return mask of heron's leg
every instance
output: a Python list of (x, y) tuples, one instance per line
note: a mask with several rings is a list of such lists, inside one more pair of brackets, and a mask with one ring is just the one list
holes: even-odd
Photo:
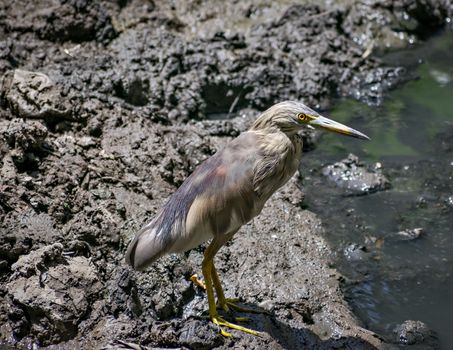
[[(264, 311), (247, 308), (237, 305), (239, 299), (235, 299), (225, 298), (224, 292), (219, 278), (215, 267), (213, 262), (212, 267), (212, 279), (214, 287), (216, 291), (219, 306), (223, 308), (227, 313), (230, 308), (236, 311), (246, 313), (254, 313), (258, 314), (263, 313), (268, 313)], [(249, 319), (244, 317), (242, 318), (236, 318), (237, 320), (246, 321)]]
[[(213, 263), (212, 270), (212, 278), (214, 286), (217, 296), (218, 300), (217, 305), (221, 307), (225, 312), (229, 312), (230, 308), (236, 311), (246, 313), (262, 313), (256, 310), (242, 307), (236, 304), (240, 299), (225, 298), (224, 292), (214, 264)], [(242, 317), (234, 317), (235, 320), (239, 322), (247, 322), (251, 320), (247, 317), (240, 316)]]
[[(223, 244), (223, 242), (218, 240), (214, 238), (210, 245), (206, 249), (204, 254), (204, 258), (202, 264), (202, 269), (205, 279), (206, 291), (208, 299), (209, 315), (212, 322), (219, 326), (222, 335), (226, 336), (230, 336), (232, 335), (225, 331), (220, 327), (222, 326), (228, 327), (234, 329), (240, 330), (254, 335), (260, 335), (256, 331), (231, 323), (225, 320), (218, 315), (215, 302), (213, 287), (213, 270), (215, 271), (213, 260), (214, 256)], [(216, 275), (217, 279), (216, 284), (220, 285), (220, 281), (218, 278), (217, 273)], [(222, 292), (223, 295), (223, 289)]]
[(210, 318), (217, 316), (217, 312), (215, 306), (214, 294), (213, 289), (211, 274), (213, 264), (212, 263), (212, 259), (207, 259), (205, 255), (205, 259), (203, 261), (202, 266), (202, 270), (205, 277), (205, 284), (208, 301), (209, 310), (209, 314)]
[(219, 304), (227, 313), (229, 310), (227, 303), (227, 299), (225, 297), (223, 289), (215, 267), (213, 262), (212, 267), (211, 275), (216, 292)]
[[(221, 284), (219, 277), (213, 262), (212, 267), (212, 278), (213, 282), (216, 292), (218, 300), (218, 304), (227, 312), (229, 311), (228, 301), (233, 301), (233, 299), (226, 299), (225, 296), (224, 291)], [(232, 232), (228, 235), (225, 236), (225, 242), (229, 240), (237, 231), (237, 230), (233, 232)]]
[[(213, 284), (217, 294), (218, 302), (224, 309), (224, 310), (228, 312), (229, 310), (228, 311), (227, 301), (239, 301), (239, 299), (226, 299), (224, 293), (222, 286), (215, 267), (213, 262), (212, 264), (212, 268), (211, 275)], [(197, 274), (193, 274), (190, 278), (190, 279), (194, 284), (203, 289), (206, 291), (206, 285), (203, 281), (199, 279)]]

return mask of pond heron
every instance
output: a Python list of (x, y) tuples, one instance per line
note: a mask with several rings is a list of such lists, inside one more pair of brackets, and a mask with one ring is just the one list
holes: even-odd
[(245, 224), (260, 213), (269, 197), (288, 181), (298, 169), (302, 151), (302, 139), (298, 132), (305, 126), (320, 128), (361, 139), (369, 139), (366, 135), (349, 127), (324, 117), (300, 102), (286, 101), (274, 105), (260, 115), (248, 131), (242, 133), (225, 147), (199, 165), (170, 198), (156, 216), (139, 231), (128, 247), (125, 260), (136, 270), (143, 269), (165, 254), (187, 251), (211, 239), (205, 251), (202, 266), (209, 308), (209, 319), (219, 326), (221, 334), (226, 336), (231, 335), (223, 330), (222, 326), (236, 329), (253, 334), (259, 334), (255, 331), (229, 322), (218, 315), (214, 294), (214, 288), (218, 299), (218, 305), (226, 311), (230, 309), (241, 309), (234, 301), (226, 298), (213, 262), (213, 258), (220, 248)]

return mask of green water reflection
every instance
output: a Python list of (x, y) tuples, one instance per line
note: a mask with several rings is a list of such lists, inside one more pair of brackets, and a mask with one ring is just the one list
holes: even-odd
[[(301, 170), (307, 206), (321, 217), (326, 229), (325, 236), (336, 252), (338, 268), (348, 279), (358, 282), (344, 288), (351, 306), (367, 327), (388, 336), (395, 325), (409, 319), (421, 320), (438, 333), (442, 348), (453, 349), (453, 334), (451, 330), (453, 320), (451, 292), (453, 288), (453, 238), (451, 226), (453, 221), (453, 31), (432, 39), (416, 48), (387, 55), (384, 59), (388, 65), (403, 66), (419, 77), (386, 94), (383, 105), (374, 107), (349, 99), (341, 99), (326, 116), (350, 126), (370, 136), (373, 140), (366, 142), (325, 132), (315, 151), (306, 154), (302, 159)], [(320, 175), (322, 166), (344, 159), (349, 153), (353, 153), (368, 164), (380, 162), (392, 185), (392, 189), (360, 197), (349, 197)], [(375, 258), (356, 262), (345, 258), (344, 249), (352, 244), (364, 245)], [(419, 240), (402, 242), (390, 239), (394, 233), (421, 226), (426, 232)], [(381, 240), (383, 246), (375, 247), (369, 238)]]
[[(439, 133), (453, 124), (453, 32), (433, 40), (410, 54), (424, 61), (415, 69), (419, 79), (408, 82), (403, 87), (389, 93), (381, 107), (372, 107), (360, 102), (349, 99), (340, 100), (330, 114), (333, 119), (351, 126), (365, 133), (373, 139), (369, 142), (359, 143), (332, 135), (326, 135), (323, 141), (319, 146), (319, 151), (328, 156), (337, 155), (339, 151), (349, 150), (368, 160), (380, 160), (388, 158), (399, 158), (403, 157), (416, 158), (434, 155), (436, 151), (432, 146)], [(405, 60), (404, 54), (400, 53), (389, 58), (390, 63), (401, 64), (400, 60)]]

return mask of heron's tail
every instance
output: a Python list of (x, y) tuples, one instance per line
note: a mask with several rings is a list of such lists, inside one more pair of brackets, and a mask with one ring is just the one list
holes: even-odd
[(171, 235), (163, 229), (162, 225), (160, 224), (159, 215), (140, 230), (136, 235), (129, 245), (125, 256), (126, 262), (136, 270), (142, 270), (166, 253), (168, 249), (169, 243), (171, 243)]

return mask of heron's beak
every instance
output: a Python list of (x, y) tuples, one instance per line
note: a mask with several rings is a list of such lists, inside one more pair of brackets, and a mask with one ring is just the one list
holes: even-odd
[(314, 127), (319, 128), (325, 129), (330, 131), (342, 134), (361, 139), (370, 140), (370, 138), (364, 134), (358, 131), (340, 123), (334, 121), (324, 117), (320, 116), (312, 120), (307, 124)]

